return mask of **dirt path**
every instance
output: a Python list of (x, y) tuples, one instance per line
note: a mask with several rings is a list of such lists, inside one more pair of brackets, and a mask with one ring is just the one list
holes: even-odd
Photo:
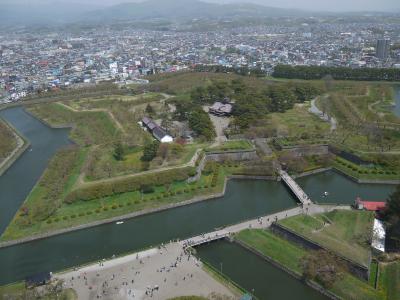
[[(309, 112), (317, 116), (321, 119), (331, 124), (331, 131), (333, 131), (337, 129), (337, 122), (335, 118), (331, 117), (328, 115), (323, 113), (316, 105), (316, 103), (315, 103), (318, 97), (317, 97), (312, 100), (311, 101), (311, 106), (309, 110)], [(327, 95), (322, 96), (327, 99), (328, 95)]]

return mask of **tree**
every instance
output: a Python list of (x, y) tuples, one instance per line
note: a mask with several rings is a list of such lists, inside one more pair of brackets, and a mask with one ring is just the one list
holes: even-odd
[(121, 161), (124, 160), (124, 150), (123, 146), (121, 142), (117, 142), (114, 147), (114, 151), (113, 155), (114, 157), (117, 161)]
[(158, 149), (160, 145), (160, 142), (156, 140), (146, 145), (145, 146), (143, 150), (143, 154), (141, 158), (142, 161), (149, 162), (153, 160), (157, 155)]
[(215, 136), (215, 130), (213, 125), (207, 113), (200, 108), (199, 108), (189, 114), (189, 124), (190, 128), (200, 136), (204, 137), (207, 140), (212, 140)]
[(146, 113), (147, 114), (151, 116), (154, 115), (155, 112), (153, 106), (152, 108), (151, 104), (147, 104), (145, 111)]
[(316, 281), (326, 288), (332, 287), (335, 282), (343, 276), (344, 266), (335, 256), (324, 250), (317, 250), (319, 251), (314, 251), (306, 255), (301, 259), (300, 264), (302, 271), (303, 279)]
[(388, 222), (389, 226), (396, 224), (400, 221), (400, 185), (398, 185), (396, 189), (389, 197), (387, 201), (386, 208), (384, 212), (384, 219)]

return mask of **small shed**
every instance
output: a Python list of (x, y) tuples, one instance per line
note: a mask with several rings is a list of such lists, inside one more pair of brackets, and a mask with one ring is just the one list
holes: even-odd
[(363, 200), (359, 197), (357, 197), (356, 202), (356, 208), (362, 210), (362, 209), (370, 211), (379, 211), (383, 210), (386, 206), (386, 202), (382, 201), (367, 201)]

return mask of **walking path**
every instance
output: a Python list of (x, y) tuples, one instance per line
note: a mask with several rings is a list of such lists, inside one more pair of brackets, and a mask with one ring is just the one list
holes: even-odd
[[(315, 103), (317, 99), (316, 97), (315, 99), (311, 100), (311, 106), (309, 110), (309, 112), (310, 112), (317, 116), (321, 119), (331, 124), (331, 131), (333, 131), (337, 129), (337, 123), (336, 119), (324, 113), (317, 107)], [(324, 98), (325, 98), (329, 95), (325, 95)]]
[(303, 205), (306, 204), (311, 204), (312, 202), (310, 198), (308, 196), (303, 190), (296, 182), (293, 178), (288, 175), (285, 171), (281, 170), (279, 172), (280, 176), (287, 185), (293, 192), (298, 199)]
[(64, 280), (64, 287), (74, 289), (78, 295), (78, 299), (110, 299), (114, 300), (131, 299), (167, 299), (176, 297), (193, 295), (206, 297), (213, 293), (238, 298), (235, 294), (222, 284), (217, 281), (201, 268), (202, 264), (198, 259), (183, 249), (179, 243), (172, 243), (123, 257), (101, 262), (72, 271), (56, 274), (55, 278)]

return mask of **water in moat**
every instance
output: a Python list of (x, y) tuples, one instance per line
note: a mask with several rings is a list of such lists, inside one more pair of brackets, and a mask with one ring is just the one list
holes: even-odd
[(279, 299), (286, 300), (295, 299), (320, 300), (328, 298), (294, 278), (287, 273), (277, 268), (262, 258), (235, 243), (232, 243), (224, 240), (197, 247), (197, 255), (203, 261), (208, 263), (245, 289), (250, 292), (259, 299)]
[(17, 107), (0, 111), (0, 118), (2, 118), (12, 125), (31, 143), (30, 147), (21, 156), (0, 178), (0, 234), (4, 231), (18, 209), (40, 177), (47, 166), (48, 162), (58, 149), (63, 146), (70, 144), (68, 139), (69, 129), (54, 129), (50, 128), (35, 118), (25, 112), (22, 107)]
[[(118, 225), (113, 223), (90, 228), (0, 249), (0, 285), (23, 279), (29, 275), (43, 271), (55, 271), (81, 264), (137, 250), (174, 239), (190, 237), (226, 225), (293, 207), (297, 205), (293, 196), (282, 183), (273, 181), (239, 180), (228, 181), (225, 197), (201, 202), (186, 206), (126, 220), (124, 224)], [(58, 148), (69, 143), (67, 136), (69, 130), (52, 130), (24, 112), (22, 108), (17, 107), (0, 112), (2, 116), (30, 140), (33, 150), (25, 152), (19, 160), (0, 178), (1, 233), (43, 172), (48, 161)], [(325, 173), (304, 178), (297, 180), (309, 195), (320, 202), (353, 203), (356, 195), (370, 200), (384, 199), (395, 187), (384, 185), (360, 185), (335, 172), (330, 171)], [(269, 276), (281, 276), (281, 271), (271, 266), (267, 269)], [(299, 293), (297, 299), (309, 299), (307, 295)], [(321, 197), (325, 191), (329, 192), (328, 197)]]

